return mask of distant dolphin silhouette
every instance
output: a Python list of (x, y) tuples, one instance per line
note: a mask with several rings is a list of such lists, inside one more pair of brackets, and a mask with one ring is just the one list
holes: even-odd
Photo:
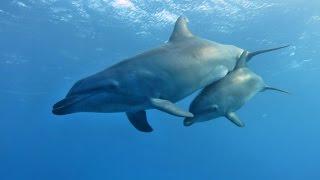
[(194, 114), (194, 117), (185, 118), (184, 123), (185, 126), (189, 126), (193, 124), (193, 123), (206, 121), (220, 117), (225, 117), (235, 124), (240, 127), (244, 127), (244, 123), (240, 119), (234, 112), (238, 110), (249, 100), (259, 92), (267, 90), (274, 90), (279, 91), (285, 93), (289, 92), (267, 86), (264, 82), (262, 78), (250, 70), (246, 66), (248, 52), (245, 51), (239, 61), (234, 71), (230, 73), (225, 77), (217, 82), (211, 84), (204, 88), (200, 93), (192, 102), (190, 106), (189, 111)]
[[(194, 36), (189, 30), (187, 26), (187, 18), (180, 16), (176, 22), (174, 29), (168, 42), (161, 46), (125, 60), (93, 75), (76, 82), (64, 99), (56, 103), (53, 107), (52, 112), (57, 115), (62, 115), (79, 112), (126, 112), (128, 118), (134, 127), (143, 132), (151, 132), (153, 128), (148, 124), (145, 110), (154, 108), (176, 116), (185, 117), (192, 117), (192, 114), (177, 107), (174, 103), (182, 99), (201, 88), (224, 77), (228, 72), (233, 70), (244, 50), (234, 46), (221, 44)], [(279, 48), (272, 49), (254, 52), (249, 54), (248, 58), (261, 53), (274, 50)]]

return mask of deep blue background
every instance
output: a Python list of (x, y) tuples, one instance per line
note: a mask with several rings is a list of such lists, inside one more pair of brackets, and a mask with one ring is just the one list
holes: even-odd
[[(262, 180), (305, 179), (312, 180), (320, 179), (320, 121), (319, 117), (320, 37), (320, 2), (316, 0), (311, 1), (297, 0), (259, 0), (253, 1), (245, 0), (181, 1), (95, 0), (5, 0), (0, 3), (0, 180), (111, 179), (173, 179), (196, 180), (200, 179), (239, 180), (257, 179)], [(250, 67), (264, 78), (268, 84), (292, 92), (287, 96), (272, 92), (260, 93), (237, 113), (246, 124), (246, 128), (238, 128), (223, 118), (185, 128), (182, 124), (182, 119), (154, 110), (148, 111), (150, 122), (155, 129), (153, 133), (147, 134), (136, 131), (128, 122), (124, 114), (104, 114), (82, 113), (65, 116), (55, 116), (51, 114), (51, 105), (64, 96), (75, 81), (105, 68), (125, 58), (156, 46), (166, 41), (171, 33), (174, 21), (182, 13), (190, 19), (190, 29), (197, 35), (222, 43), (231, 44), (251, 51), (291, 43), (291, 48), (259, 56), (250, 62)], [(187, 110), (193, 95), (178, 104)]]

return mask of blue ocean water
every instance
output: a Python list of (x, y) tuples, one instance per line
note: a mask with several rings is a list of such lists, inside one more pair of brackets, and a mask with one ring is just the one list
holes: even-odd
[[(0, 180), (7, 180), (108, 179), (112, 180), (125, 179), (143, 180), (147, 179), (220, 180), (281, 180), (320, 179), (320, 125), (319, 112), (320, 40), (320, 2), (316, 0), (305, 1), (301, 0), (203, 0), (199, 1), (183, 0), (63, 0), (2, 0), (0, 6)], [(195, 125), (187, 128), (183, 126), (183, 119), (155, 110), (148, 111), (149, 122), (156, 131), (148, 134), (139, 132), (131, 126), (123, 113), (106, 114), (92, 113), (80, 113), (63, 116), (56, 116), (51, 113), (52, 105), (63, 97), (75, 81), (101, 70), (126, 58), (157, 46), (167, 41), (178, 15), (188, 16), (190, 29), (196, 35), (225, 44), (232, 44), (250, 51), (290, 44), (290, 48), (262, 55), (251, 61), (249, 65), (251, 69), (263, 77), (268, 84), (290, 91), (290, 95), (268, 92), (260, 93), (243, 107), (238, 113), (241, 118), (246, 124), (246, 128), (238, 128), (223, 118)], [(177, 104), (186, 110), (195, 93)]]

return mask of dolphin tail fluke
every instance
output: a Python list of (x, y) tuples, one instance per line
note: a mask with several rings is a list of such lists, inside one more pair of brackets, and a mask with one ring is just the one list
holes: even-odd
[(129, 120), (134, 127), (138, 130), (142, 132), (152, 132), (153, 130), (151, 126), (149, 124), (147, 120), (146, 112), (144, 111), (140, 111), (136, 112), (126, 112), (126, 114)]
[(239, 127), (244, 127), (245, 125), (240, 119), (234, 112), (231, 112), (227, 113), (225, 117), (228, 119), (233, 123)]
[(267, 49), (255, 51), (256, 52), (249, 52), (247, 55), (247, 62), (251, 60), (252, 58), (253, 57), (260, 54), (273, 51), (288, 47), (291, 45), (284, 45), (286, 46), (282, 46), (274, 48)]
[(185, 111), (177, 106), (173, 103), (167, 100), (161, 99), (151, 98), (150, 101), (152, 106), (157, 109), (161, 111), (163, 111), (172, 115), (174, 115), (180, 117), (193, 117), (193, 114), (187, 111)]
[(291, 94), (287, 91), (276, 88), (267, 86), (263, 89), (263, 91), (270, 90), (276, 91), (287, 94)]

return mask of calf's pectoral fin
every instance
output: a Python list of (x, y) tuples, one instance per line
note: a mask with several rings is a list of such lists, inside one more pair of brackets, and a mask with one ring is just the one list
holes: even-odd
[(129, 120), (134, 127), (138, 130), (144, 132), (152, 132), (153, 130), (151, 126), (149, 124), (147, 120), (146, 112), (144, 111), (140, 111), (136, 112), (126, 112), (126, 114)]
[(233, 123), (239, 127), (244, 127), (245, 125), (240, 119), (234, 112), (230, 112), (226, 114), (225, 117), (231, 121)]
[(163, 111), (172, 115), (178, 116), (181, 117), (193, 117), (193, 114), (187, 111), (185, 111), (180, 108), (173, 103), (167, 100), (154, 98), (151, 98), (150, 101), (151, 105), (155, 108), (161, 111)]

